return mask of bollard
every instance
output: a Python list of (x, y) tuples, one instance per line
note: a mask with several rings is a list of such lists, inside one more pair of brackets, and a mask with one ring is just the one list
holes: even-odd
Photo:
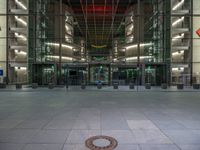
[(32, 83), (32, 88), (34, 89), (38, 88), (38, 83)]
[(119, 87), (119, 83), (115, 82), (114, 84), (113, 82), (113, 89), (118, 89)]
[(81, 89), (86, 89), (86, 86), (83, 82), (81, 85)]
[(130, 83), (129, 85), (129, 89), (134, 89), (135, 87), (134, 88), (134, 83)]
[(48, 86), (49, 89), (52, 89), (56, 86), (52, 83), (49, 83)]
[(6, 83), (0, 83), (0, 89), (5, 89), (6, 87)]
[(16, 89), (22, 89), (22, 84), (18, 83), (16, 85)]
[(200, 84), (193, 84), (193, 89), (200, 89)]
[(146, 83), (145, 86), (146, 89), (151, 89), (151, 84), (150, 83)]
[(184, 84), (177, 84), (177, 89), (181, 90), (184, 89)]
[(167, 89), (167, 87), (168, 87), (166, 83), (162, 83), (161, 86), (162, 89)]
[(97, 83), (97, 87), (98, 89), (102, 89), (102, 83)]

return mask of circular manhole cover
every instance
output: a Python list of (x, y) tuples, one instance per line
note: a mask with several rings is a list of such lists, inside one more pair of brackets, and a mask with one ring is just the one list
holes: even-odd
[(92, 137), (86, 140), (85, 143), (86, 147), (90, 149), (91, 150), (114, 150), (117, 146), (118, 144), (117, 140), (111, 137), (107, 136), (95, 136), (93, 137)]

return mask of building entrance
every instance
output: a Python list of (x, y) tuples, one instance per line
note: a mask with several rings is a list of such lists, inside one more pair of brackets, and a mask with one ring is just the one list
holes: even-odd
[(136, 85), (146, 85), (144, 84), (149, 83), (153, 86), (159, 86), (163, 83), (167, 83), (166, 72), (166, 66), (162, 64), (139, 64), (141, 65), (134, 64), (136, 65), (126, 66), (115, 66), (111, 69), (113, 69), (112, 74), (112, 82), (117, 82), (121, 85), (130, 85), (128, 84), (133, 83)]
[(89, 68), (89, 73), (90, 77), (89, 78), (90, 84), (94, 85), (100, 82), (105, 85), (108, 85), (110, 81), (110, 65), (100, 64), (95, 65), (97, 64), (93, 65), (90, 65)]
[(38, 85), (49, 85), (47, 84), (52, 83), (57, 84), (56, 71), (56, 65), (54, 64), (34, 64), (33, 67), (33, 73), (32, 71), (33, 75), (32, 75), (33, 77), (32, 82), (34, 83), (38, 83)]
[(119, 82), (120, 85), (129, 85), (127, 84), (132, 83), (137, 84), (138, 78), (138, 70), (136, 66), (134, 67), (120, 67), (116, 70), (114, 70), (112, 76), (113, 82)]
[(62, 68), (62, 73), (61, 77), (63, 82), (68, 85), (82, 85), (80, 84), (85, 83), (86, 85), (87, 81), (87, 67), (82, 66), (78, 66), (64, 65)]

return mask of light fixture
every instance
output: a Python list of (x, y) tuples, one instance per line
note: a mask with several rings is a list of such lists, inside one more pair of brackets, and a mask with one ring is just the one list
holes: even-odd
[(185, 34), (183, 33), (174, 37), (173, 38), (172, 40), (173, 42), (179, 39), (185, 38), (184, 37)]
[(181, 7), (183, 5), (185, 0), (182, 0), (178, 2), (172, 9), (174, 11)]
[(129, 31), (133, 31), (134, 25), (133, 24), (129, 27)]
[(133, 21), (134, 23), (134, 19), (133, 18), (135, 17), (131, 16), (130, 18), (132, 23)]
[(184, 67), (175, 67), (171, 69), (173, 70), (171, 71), (180, 71), (180, 72), (184, 71)]
[(21, 55), (27, 55), (27, 53), (23, 51), (17, 50), (15, 48), (15, 53)]
[(18, 0), (15, 0), (16, 4), (17, 4), (22, 8), (25, 10), (27, 10), (27, 8), (23, 3)]
[(69, 28), (66, 24), (65, 27), (68, 32), (69, 30)]
[[(60, 45), (59, 43), (46, 43), (46, 45), (59, 47)], [(61, 45), (63, 48), (67, 48), (72, 49), (73, 47), (68, 45), (62, 44)]]
[(15, 67), (15, 70), (27, 70), (27, 67)]
[[(126, 61), (137, 60), (138, 59), (137, 55), (136, 57), (129, 57), (125, 59)], [(152, 56), (141, 56), (138, 58), (143, 59), (149, 59), (154, 57)]]
[(67, 15), (65, 21), (68, 22), (69, 17)]
[(15, 16), (15, 19), (19, 22), (23, 24), (25, 26), (27, 26), (27, 22), (26, 22), (22, 19), (17, 16)]
[(15, 36), (18, 38), (20, 38), (25, 41), (28, 39), (23, 35), (19, 34), (20, 33), (15, 32)]
[(182, 17), (178, 19), (172, 23), (172, 25), (173, 27), (177, 25), (182, 22), (183, 22), (183, 21), (185, 17)]
[(70, 41), (71, 37), (67, 35), (65, 35), (65, 37), (66, 41), (70, 42), (71, 40)]
[(184, 54), (184, 50), (183, 50), (181, 51), (180, 51), (172, 53), (172, 56), (183, 55)]
[(68, 45), (62, 44), (62, 45), (63, 48), (67, 48), (72, 49), (73, 47)]
[[(66, 60), (73, 61), (73, 58), (71, 57), (62, 56), (61, 59)], [(46, 56), (47, 58), (60, 59), (60, 56)]]
[[(152, 43), (144, 43), (140, 44), (140, 47), (151, 46), (154, 44)], [(126, 47), (126, 49), (137, 48), (138, 46), (138, 44), (136, 44)]]

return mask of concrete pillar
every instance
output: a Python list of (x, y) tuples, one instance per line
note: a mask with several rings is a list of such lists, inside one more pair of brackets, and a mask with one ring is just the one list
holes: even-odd
[(3, 76), (0, 76), (0, 82), (4, 81), (2, 80), (4, 79), (2, 78), (7, 76), (6, 72), (7, 73), (6, 67), (7, 55), (7, 37), (6, 39), (7, 35), (7, 15), (6, 17), (7, 9), (7, 0), (0, 0), (0, 14), (4, 14), (2, 15), (0, 15), (0, 70), (3, 70)]
[[(199, 83), (200, 83), (200, 37), (199, 37), (196, 32), (199, 28), (200, 30), (200, 17), (196, 16), (194, 16), (193, 19), (193, 72), (194, 82)], [(200, 14), (200, 0), (193, 0), (193, 14)]]

